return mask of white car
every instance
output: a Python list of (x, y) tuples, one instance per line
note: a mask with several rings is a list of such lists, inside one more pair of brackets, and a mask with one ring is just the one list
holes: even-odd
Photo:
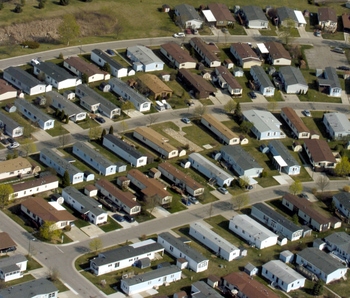
[(312, 117), (312, 116), (309, 110), (304, 110), (303, 113), (306, 117)]
[(6, 148), (10, 149), (14, 149), (19, 147), (21, 145), (17, 142), (14, 142)]
[(185, 37), (185, 33), (181, 32), (177, 33), (176, 33), (172, 36), (176, 38), (181, 38)]

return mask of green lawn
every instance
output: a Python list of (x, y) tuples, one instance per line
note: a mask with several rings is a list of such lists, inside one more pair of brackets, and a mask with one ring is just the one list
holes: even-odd
[(67, 134), (70, 132), (64, 128), (61, 123), (60, 123), (56, 120), (53, 128), (45, 131), (53, 137), (55, 137)]
[(189, 140), (201, 147), (203, 147), (203, 145), (209, 144), (214, 148), (218, 146), (219, 144), (218, 140), (216, 140), (216, 136), (215, 135), (210, 133), (210, 131), (206, 130), (199, 121), (193, 121), (191, 126), (183, 127), (182, 130), (186, 133), (185, 137)]
[(100, 230), (102, 230), (106, 233), (112, 231), (122, 228), (122, 226), (118, 224), (115, 220), (109, 217), (108, 216), (107, 223), (103, 225), (98, 226), (102, 229)]

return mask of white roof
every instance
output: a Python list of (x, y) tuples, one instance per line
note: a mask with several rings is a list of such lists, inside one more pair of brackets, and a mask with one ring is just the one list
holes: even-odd
[(284, 167), (288, 165), (287, 164), (281, 156), (275, 156), (273, 157), (275, 161), (279, 164), (280, 167)]
[(135, 243), (128, 245), (134, 248), (142, 247), (148, 245), (155, 243), (157, 242), (151, 239), (148, 239), (143, 241)]
[(301, 11), (295, 10), (294, 11), (294, 12), (298, 21), (299, 24), (307, 24), (307, 23)]
[(216, 19), (212, 13), (211, 10), (203, 10), (202, 12), (208, 22), (216, 22)]
[(262, 54), (266, 54), (270, 52), (269, 51), (266, 47), (264, 43), (257, 43), (257, 46), (259, 50)]
[(286, 264), (279, 260), (272, 260), (267, 263), (262, 266), (262, 267), (266, 269), (271, 273), (287, 284), (290, 284), (298, 280), (305, 280), (305, 278)]
[(243, 112), (244, 117), (250, 122), (254, 124), (255, 128), (260, 132), (277, 131), (281, 131), (280, 128), (281, 123), (271, 112), (262, 110), (248, 110)]
[(59, 211), (66, 210), (63, 206), (56, 201), (50, 201), (52, 202), (48, 202), (52, 207)]
[(245, 178), (249, 178), (249, 185), (253, 185), (258, 184), (258, 181), (257, 181), (251, 177), (246, 176), (242, 175), (244, 176), (240, 176), (239, 178), (243, 178), (244, 177)]

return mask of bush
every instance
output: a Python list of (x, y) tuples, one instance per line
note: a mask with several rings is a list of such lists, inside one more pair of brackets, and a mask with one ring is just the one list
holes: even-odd
[(45, 6), (45, 1), (41, 0), (40, 0), (38, 6), (39, 9), (43, 9)]
[(58, 57), (59, 59), (64, 60), (64, 57), (62, 53), (60, 53)]
[(21, 5), (19, 4), (17, 4), (14, 10), (15, 13), (19, 13), (23, 12), (23, 9)]
[(261, 178), (265, 178), (268, 177), (268, 172), (267, 171), (263, 171), (261, 174)]
[(71, 231), (71, 226), (69, 225), (67, 225), (64, 227), (64, 231)]
[(343, 188), (344, 191), (346, 192), (350, 192), (350, 185), (345, 185)]
[(36, 49), (40, 47), (40, 43), (39, 43), (35, 41), (31, 41), (27, 40), (28, 41), (24, 41), (21, 45), (24, 47), (32, 49)]

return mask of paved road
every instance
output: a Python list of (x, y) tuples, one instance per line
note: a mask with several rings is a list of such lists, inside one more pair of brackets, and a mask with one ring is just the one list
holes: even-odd
[[(205, 218), (209, 217), (210, 207), (212, 216), (219, 214), (223, 215), (229, 218), (234, 214), (231, 203), (231, 195), (212, 204), (202, 205), (192, 205), (188, 210), (162, 218), (156, 219), (140, 224), (137, 226), (107, 233), (100, 237), (103, 243), (104, 247), (112, 246), (120, 243), (124, 243), (129, 240), (135, 239), (143, 235), (155, 234)], [(35, 254), (35, 258), (48, 268), (55, 268), (60, 272), (62, 281), (68, 285), (79, 297), (104, 297), (106, 296), (83, 277), (75, 271), (74, 264), (74, 260), (82, 254), (88, 251), (89, 244), (90, 240), (81, 242), (63, 246), (58, 246), (35, 242), (31, 242), (31, 251)], [(15, 224), (3, 214), (0, 215), (0, 225), (4, 231), (10, 231), (11, 236), (17, 243), (25, 248), (29, 248), (29, 243), (32, 236), (21, 228), (19, 225)], [(279, 197), (284, 193), (288, 191), (288, 186), (279, 186), (271, 187), (271, 188), (255, 191), (254, 190), (249, 193), (251, 204)], [(349, 180), (340, 181), (332, 181), (326, 190), (340, 190), (343, 186), (348, 184)], [(304, 183), (304, 190), (310, 192), (312, 188), (318, 186), (313, 182)]]

